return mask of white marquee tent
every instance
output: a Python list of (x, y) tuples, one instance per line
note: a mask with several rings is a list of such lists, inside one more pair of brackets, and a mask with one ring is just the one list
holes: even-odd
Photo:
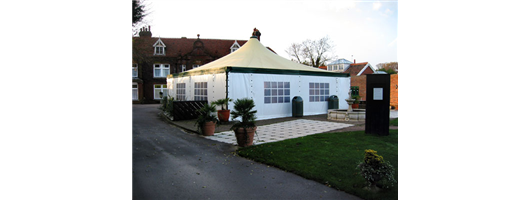
[[(258, 120), (292, 116), (292, 99), (296, 96), (300, 96), (303, 100), (303, 110), (304, 116), (322, 114), (327, 113), (329, 96), (336, 95), (339, 99), (339, 109), (346, 109), (348, 105), (344, 102), (348, 97), (348, 93), (350, 86), (350, 79), (349, 74), (332, 72), (296, 63), (275, 54), (261, 44), (254, 36), (238, 50), (219, 59), (197, 68), (182, 73), (167, 75), (168, 95), (178, 100), (205, 100), (212, 102), (218, 99), (228, 97), (232, 99), (249, 98), (255, 100)], [(233, 101), (229, 105), (229, 109), (233, 109)]]

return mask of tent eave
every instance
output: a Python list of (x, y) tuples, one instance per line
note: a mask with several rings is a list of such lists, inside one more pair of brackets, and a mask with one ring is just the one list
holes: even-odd
[(351, 74), (345, 73), (332, 73), (325, 71), (321, 72), (315, 71), (291, 70), (274, 69), (266, 68), (262, 68), (242, 67), (227, 67), (226, 71), (236, 73), (248, 73), (265, 74), (269, 74), (290, 75), (302, 75), (321, 76), (342, 77), (349, 77), (350, 75)]

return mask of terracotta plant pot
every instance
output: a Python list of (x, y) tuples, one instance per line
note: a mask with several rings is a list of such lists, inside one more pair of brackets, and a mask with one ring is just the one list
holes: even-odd
[(229, 120), (230, 114), (230, 110), (219, 110), (217, 111), (218, 115), (219, 121), (224, 122), (228, 122)]
[(205, 136), (210, 136), (214, 135), (215, 129), (215, 125), (217, 124), (211, 121), (207, 122), (205, 122), (202, 128), (202, 134)]
[(354, 104), (356, 103), (352, 104), (352, 108), (354, 109), (358, 109), (359, 108), (359, 104)]
[(238, 145), (238, 146), (245, 147), (250, 146), (253, 144), (253, 140), (255, 132), (257, 128), (258, 127), (253, 127), (251, 128), (246, 128), (246, 130), (247, 134), (245, 136), (245, 132), (244, 128), (239, 128), (234, 130), (236, 137)]

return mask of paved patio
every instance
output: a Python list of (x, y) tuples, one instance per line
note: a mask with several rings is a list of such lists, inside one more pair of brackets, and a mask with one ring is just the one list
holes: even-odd
[[(254, 138), (254, 144), (257, 145), (265, 143), (281, 141), (282, 140), (300, 137), (324, 132), (351, 126), (355, 126), (352, 124), (341, 123), (322, 121), (316, 120), (300, 119), (291, 121), (283, 122), (260, 126), (257, 127), (256, 134)], [(233, 131), (224, 131), (222, 132), (216, 133), (212, 136), (205, 136), (205, 138), (231, 144), (237, 145), (236, 137)]]
[[(327, 119), (327, 114), (315, 115), (299, 117), (288, 117), (256, 121), (257, 129), (257, 134), (254, 138), (254, 144), (260, 144), (279, 141), (287, 139), (301, 137), (319, 133), (334, 132), (353, 131), (364, 130), (364, 121), (333, 121)], [(221, 124), (216, 128), (214, 136), (201, 136), (203, 137), (212, 140), (236, 145), (237, 143), (234, 133), (230, 128), (234, 123), (233, 121)], [(183, 120), (181, 121), (169, 121), (173, 124), (189, 132), (198, 134), (195, 124), (195, 120)], [(398, 118), (398, 111), (390, 110), (390, 118)], [(390, 129), (397, 129), (397, 127), (392, 127), (391, 125)]]

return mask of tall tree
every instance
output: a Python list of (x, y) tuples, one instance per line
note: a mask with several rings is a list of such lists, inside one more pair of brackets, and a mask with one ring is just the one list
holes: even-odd
[(147, 14), (146, 13), (145, 6), (143, 0), (133, 0), (132, 3), (132, 25), (133, 27), (138, 23), (142, 21)]
[(333, 59), (331, 52), (334, 47), (331, 40), (327, 36), (317, 40), (311, 40), (307, 39), (301, 43), (292, 43), (290, 47), (285, 51), (293, 60), (306, 65), (312, 66), (317, 68), (323, 65), (328, 61)]

